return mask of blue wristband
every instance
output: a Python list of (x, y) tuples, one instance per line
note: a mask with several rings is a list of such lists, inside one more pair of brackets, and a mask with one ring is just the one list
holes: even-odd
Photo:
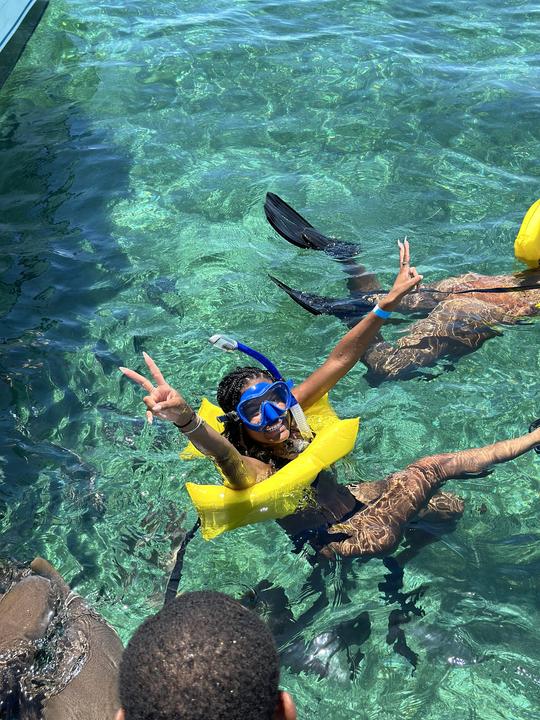
[(380, 308), (378, 304), (376, 304), (372, 311), (376, 316), (382, 319), (387, 319), (391, 317), (392, 313), (391, 311), (386, 311)]

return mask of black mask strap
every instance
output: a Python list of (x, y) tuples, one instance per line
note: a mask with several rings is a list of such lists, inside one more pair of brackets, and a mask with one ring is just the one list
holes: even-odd
[(237, 422), (241, 421), (236, 411), (231, 411), (223, 415), (217, 417), (217, 421), (224, 423), (228, 421)]

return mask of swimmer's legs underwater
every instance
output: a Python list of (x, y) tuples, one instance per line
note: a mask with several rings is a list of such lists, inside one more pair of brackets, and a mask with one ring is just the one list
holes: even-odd
[[(327, 577), (332, 574), (338, 586), (337, 594), (342, 602), (334, 601), (334, 605), (344, 605), (350, 603), (344, 587), (350, 580), (350, 560), (338, 564), (319, 558), (303, 586), (299, 600), (303, 605), (308, 598), (313, 597), (315, 602), (295, 619), (291, 609), (288, 598), (283, 588), (271, 585), (267, 580), (262, 581), (242, 597), (240, 601), (261, 615), (270, 628), (278, 646), (281, 662), (294, 672), (310, 672), (322, 678), (331, 678), (342, 681), (353, 679), (364, 656), (361, 647), (370, 636), (371, 626), (369, 615), (365, 610), (356, 610), (346, 618), (342, 618), (320, 626), (320, 614), (329, 604)], [(316, 632), (314, 626), (317, 619), (319, 624)]]
[[(358, 245), (344, 241), (326, 237), (316, 229), (283, 200), (273, 193), (267, 193), (264, 207), (266, 218), (275, 231), (288, 241), (298, 247), (319, 250), (337, 260), (347, 276), (347, 285), (350, 297), (346, 299), (334, 299), (294, 290), (274, 277), (270, 278), (296, 302), (313, 314), (333, 314), (351, 326), (356, 324), (362, 316), (371, 311), (380, 298), (385, 294), (375, 274), (369, 271), (357, 261), (360, 250)], [(400, 312), (413, 312), (417, 314), (427, 314), (441, 300), (432, 294), (415, 293), (405, 296), (399, 308)]]
[[(405, 565), (418, 554), (423, 547), (439, 540), (441, 536), (454, 531), (464, 511), (464, 500), (453, 493), (439, 490), (430, 498), (428, 502), (406, 526), (404, 537), (407, 546), (397, 554), (383, 558), (383, 563), (388, 572), (378, 587), (383, 594), (386, 604), (395, 606), (389, 612), (388, 621), (387, 644), (392, 645), (395, 652), (404, 657), (415, 670), (419, 659), (416, 652), (408, 645), (404, 627), (414, 616), (423, 617), (424, 611), (418, 603), (426, 588), (420, 587), (408, 592), (403, 591)], [(360, 503), (367, 505), (373, 502), (383, 494), (387, 488), (388, 479), (383, 481), (367, 482), (347, 486)]]
[(533, 428), (531, 432), (517, 438), (500, 441), (484, 447), (426, 457), (416, 461), (403, 470), (395, 473), (387, 478), (384, 492), (374, 501), (354, 515), (346, 522), (331, 526), (329, 533), (346, 533), (348, 538), (328, 543), (320, 552), (326, 557), (336, 556), (383, 557), (390, 554), (398, 545), (409, 523), (417, 517), (421, 511), (427, 508), (432, 497), (438, 502), (436, 493), (447, 480), (482, 475), (494, 465), (513, 459), (540, 445), (540, 427)]
[(384, 380), (408, 378), (418, 375), (419, 369), (433, 366), (439, 359), (455, 360), (480, 348), (484, 342), (502, 334), (500, 327), (522, 323), (524, 314), (531, 316), (539, 312), (534, 303), (540, 300), (540, 290), (522, 294), (520, 307), (510, 307), (507, 302), (501, 306), (486, 301), (487, 295), (480, 298), (470, 295), (451, 296), (438, 303), (428, 316), (414, 322), (408, 329), (407, 334), (401, 337), (392, 345), (380, 338), (369, 346), (361, 360), (368, 369), (366, 378), (370, 384), (374, 385)]
[[(352, 558), (346, 558), (337, 563), (318, 557), (309, 556), (312, 570), (305, 582), (298, 600), (303, 605), (308, 598), (314, 597), (312, 605), (295, 619), (284, 589), (264, 580), (242, 597), (241, 602), (262, 615), (270, 627), (278, 645), (282, 663), (294, 672), (311, 672), (321, 677), (341, 680), (353, 680), (364, 657), (363, 646), (371, 635), (371, 621), (369, 613), (364, 609), (354, 607), (347, 591), (353, 587)], [(397, 556), (382, 559), (387, 572), (378, 586), (385, 604), (389, 606), (387, 642), (416, 669), (419, 658), (417, 653), (408, 645), (404, 627), (414, 617), (422, 617), (424, 612), (419, 602), (425, 591), (424, 585), (407, 592), (403, 592), (404, 564), (420, 550), (420, 544), (415, 544), (412, 554), (409, 548)], [(347, 613), (340, 612), (339, 621), (321, 623), (321, 613), (329, 604), (329, 579), (333, 587), (333, 607), (351, 606)], [(432, 542), (437, 538), (426, 533), (427, 542)]]
[[(373, 308), (384, 291), (375, 275), (358, 262), (360, 248), (355, 244), (327, 237), (318, 231), (304, 218), (274, 193), (267, 193), (264, 208), (267, 219), (274, 230), (289, 242), (298, 247), (323, 251), (339, 263), (348, 276), (347, 285), (350, 295), (349, 299), (334, 299), (307, 293), (291, 288), (275, 278), (271, 279), (300, 305), (313, 314), (333, 314), (352, 325)], [(471, 294), (489, 304), (498, 306), (515, 316), (528, 316), (534, 313), (534, 308), (540, 299), (534, 292), (540, 289), (540, 268), (523, 271), (514, 275), (483, 276), (473, 273), (422, 285), (417, 292), (406, 295), (402, 300), (398, 309), (400, 313), (424, 316), (451, 295)], [(533, 292), (523, 294), (523, 289)]]

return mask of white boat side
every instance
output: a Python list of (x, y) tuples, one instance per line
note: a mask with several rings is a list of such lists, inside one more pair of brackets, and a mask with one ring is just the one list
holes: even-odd
[(0, 0), (0, 53), (2, 51), (19, 27), (36, 2), (36, 0)]

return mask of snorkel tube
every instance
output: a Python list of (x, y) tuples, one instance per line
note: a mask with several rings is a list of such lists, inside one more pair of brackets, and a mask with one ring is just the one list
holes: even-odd
[[(253, 358), (267, 369), (276, 380), (285, 380), (279, 371), (271, 361), (261, 353), (240, 342), (219, 334), (209, 337), (209, 342), (217, 348), (229, 352), (237, 350)], [(301, 406), (295, 398), (294, 403), (290, 408), (291, 413), (304, 440), (311, 440), (313, 435)]]

